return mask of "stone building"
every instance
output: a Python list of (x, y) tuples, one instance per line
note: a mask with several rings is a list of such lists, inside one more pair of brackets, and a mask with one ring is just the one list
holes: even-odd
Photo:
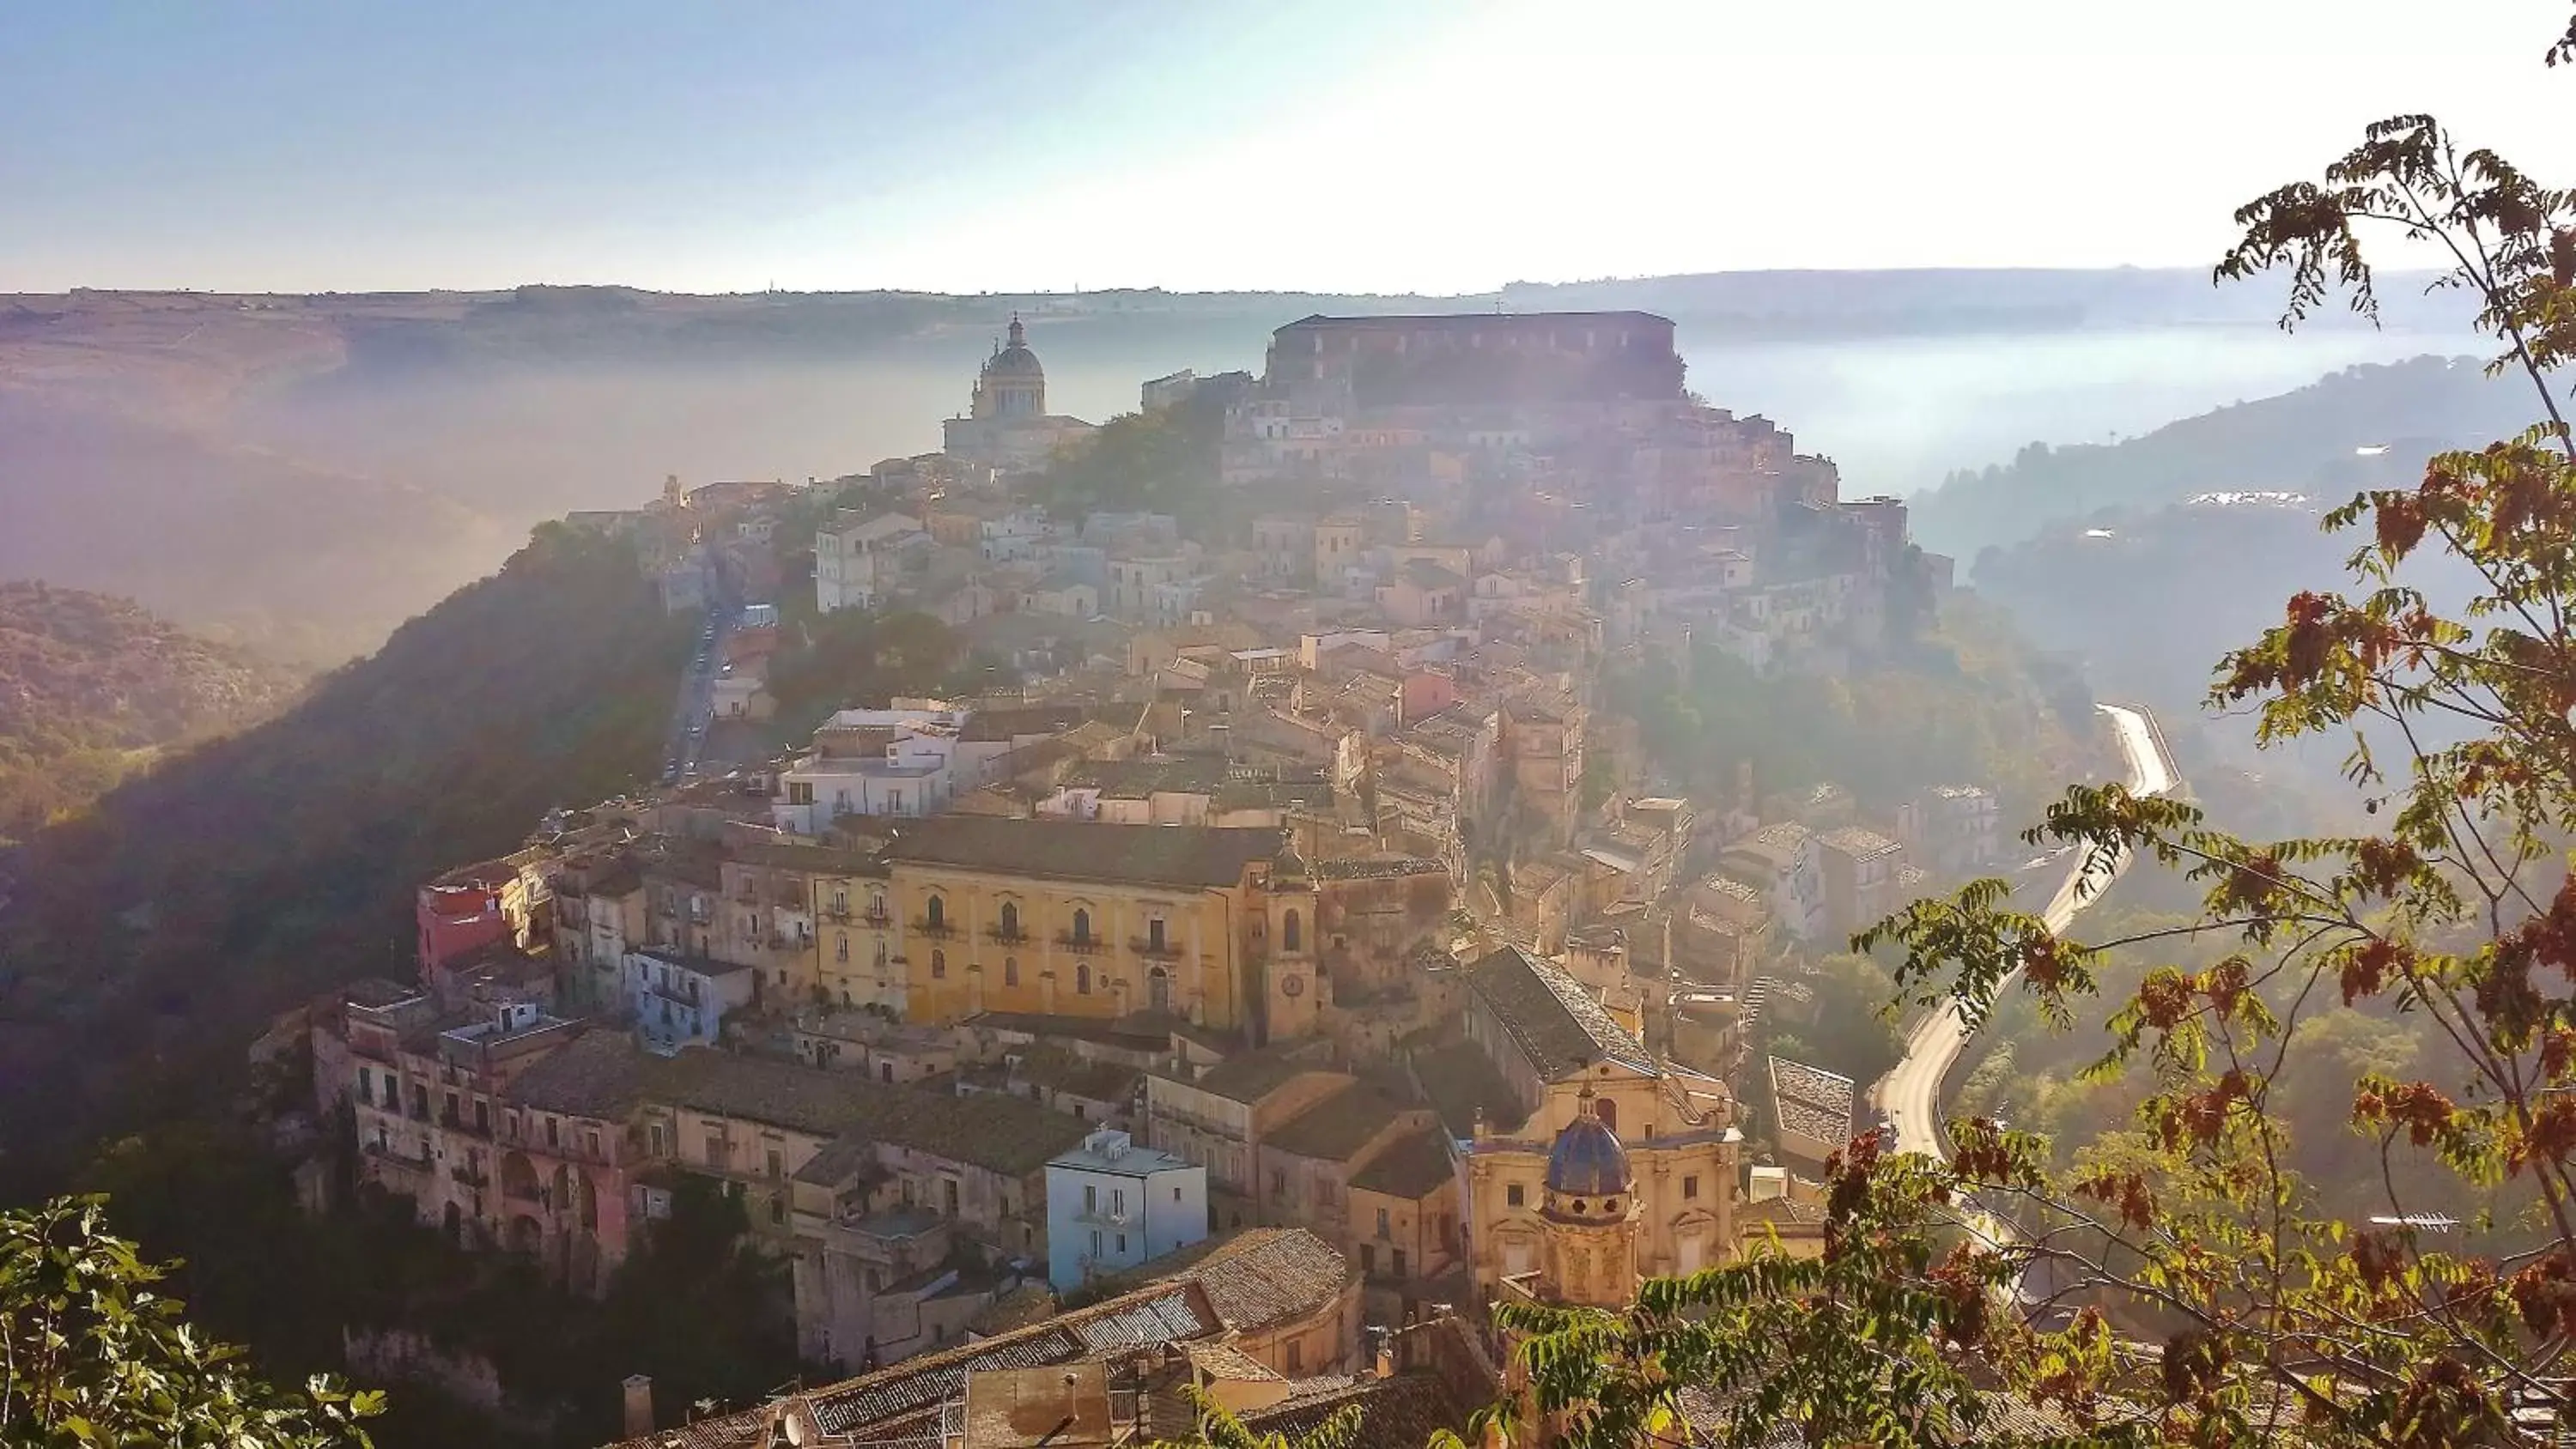
[(1059, 450), (1087, 439), (1095, 428), (1082, 419), (1047, 413), (1045, 369), (1027, 344), (1025, 326), (1016, 315), (1009, 324), (1006, 343), (998, 346), (980, 369), (966, 417), (948, 419), (943, 426), (943, 451), (951, 458), (973, 465), (1010, 470), (1026, 470), (1044, 466)]

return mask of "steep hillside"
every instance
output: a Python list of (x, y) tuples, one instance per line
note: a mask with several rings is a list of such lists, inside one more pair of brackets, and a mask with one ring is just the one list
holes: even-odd
[(110, 793), (88, 817), (40, 833), (9, 862), (11, 903), (0, 909), (0, 1112), (16, 1167), (155, 1106), (198, 1104), (239, 1065), (240, 1046), (269, 1015), (338, 980), (408, 969), (410, 890), (443, 866), (514, 848), (549, 805), (596, 799), (646, 775), (656, 759), (671, 690), (688, 648), (687, 627), (666, 617), (626, 547), (547, 527), (500, 570), (398, 630), (377, 655), (323, 677), (303, 701), (270, 722), (203, 746)]
[(22, 837), (53, 816), (85, 805), (159, 750), (256, 722), (279, 709), (302, 684), (298, 674), (186, 632), (128, 600), (31, 581), (0, 582), (0, 841)]
[(2033, 536), (2053, 521), (2083, 518), (2105, 508), (2159, 508), (2205, 492), (2228, 490), (2348, 491), (2357, 449), (2384, 447), (2416, 455), (2512, 434), (2530, 423), (2532, 404), (2528, 383), (2487, 378), (2475, 360), (2426, 356), (2391, 365), (2352, 367), (2288, 394), (2217, 409), (2114, 444), (2028, 445), (2008, 464), (1952, 473), (1939, 488), (1913, 499), (1913, 531), (1926, 547), (1966, 555)]

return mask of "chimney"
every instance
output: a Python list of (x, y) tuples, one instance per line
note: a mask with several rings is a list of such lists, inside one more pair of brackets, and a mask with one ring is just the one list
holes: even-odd
[(1381, 1380), (1391, 1378), (1395, 1371), (1392, 1330), (1381, 1327), (1373, 1332), (1374, 1344), (1373, 1369), (1375, 1377)]
[(636, 1373), (623, 1379), (623, 1434), (629, 1438), (643, 1438), (653, 1433), (655, 1426), (651, 1376)]

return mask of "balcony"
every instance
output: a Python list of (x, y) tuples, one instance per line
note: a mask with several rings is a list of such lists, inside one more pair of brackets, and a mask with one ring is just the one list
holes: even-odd
[(1180, 944), (1167, 940), (1158, 942), (1146, 937), (1133, 937), (1128, 942), (1129, 950), (1136, 955), (1153, 959), (1177, 960), (1185, 955), (1185, 950)]
[(1105, 1208), (1079, 1209), (1074, 1215), (1076, 1221), (1080, 1223), (1124, 1229), (1134, 1224), (1137, 1214), (1130, 1208)]
[(481, 1168), (464, 1165), (451, 1166), (450, 1175), (458, 1184), (471, 1188), (482, 1188), (489, 1185), (489, 1177), (487, 1172)]
[(934, 923), (925, 917), (916, 917), (909, 924), (910, 931), (928, 940), (955, 940), (958, 934), (957, 928), (952, 924), (946, 922)]
[(991, 941), (1005, 945), (1024, 945), (1031, 940), (1030, 934), (1024, 929), (995, 926), (987, 929), (984, 934)]
[(821, 914), (836, 922), (847, 924), (853, 919), (853, 913), (847, 902), (836, 902), (822, 909)]
[(891, 925), (893, 920), (890, 912), (881, 906), (872, 906), (861, 914), (860, 919), (871, 926), (881, 929)]
[(1093, 936), (1077, 936), (1068, 932), (1057, 932), (1053, 940), (1058, 947), (1081, 954), (1097, 953), (1108, 949), (1108, 943), (1104, 938)]

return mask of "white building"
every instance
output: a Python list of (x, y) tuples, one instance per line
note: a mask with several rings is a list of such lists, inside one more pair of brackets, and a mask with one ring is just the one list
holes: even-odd
[(694, 1045), (712, 1045), (719, 1039), (723, 1021), (730, 1012), (752, 1005), (757, 995), (758, 968), (716, 961), (658, 949), (628, 951), (623, 959), (623, 998), (647, 1047), (667, 1052)]
[(818, 608), (822, 611), (873, 607), (889, 587), (929, 548), (931, 540), (919, 521), (906, 514), (892, 513), (864, 519), (845, 509), (827, 526), (817, 532), (815, 548), (815, 582)]
[(1055, 1157), (1046, 1164), (1046, 1196), (1049, 1280), (1061, 1292), (1094, 1277), (1124, 1272), (1208, 1237), (1206, 1169), (1166, 1152), (1133, 1144), (1127, 1132), (1104, 1128), (1089, 1134), (1081, 1146)]
[(962, 710), (898, 709), (843, 709), (816, 731), (814, 749), (781, 774), (771, 812), (778, 829), (802, 835), (816, 835), (841, 815), (923, 816), (940, 812), (959, 792), (975, 787), (958, 776), (959, 736), (968, 716)]

